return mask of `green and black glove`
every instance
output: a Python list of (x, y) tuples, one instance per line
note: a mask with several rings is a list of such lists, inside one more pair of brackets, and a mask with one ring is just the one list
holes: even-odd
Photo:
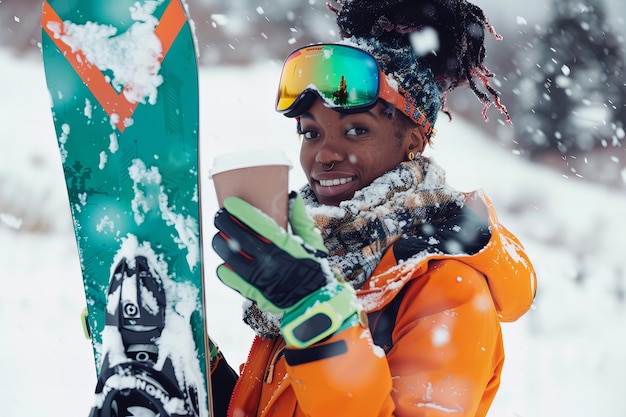
[(247, 298), (256, 302), (261, 309), (273, 313), (283, 313), (281, 331), (288, 345), (297, 348), (304, 348), (318, 342), (340, 330), (356, 325), (359, 321), (360, 305), (351, 286), (342, 281), (338, 281), (331, 271), (326, 260), (327, 252), (322, 239), (312, 220), (306, 213), (303, 201), (297, 193), (291, 193), (290, 198), (289, 221), (294, 234), (288, 233), (268, 216), (239, 198), (231, 197), (225, 199), (223, 208), (216, 214), (215, 225), (220, 231), (213, 237), (213, 249), (226, 262), (218, 267), (217, 274), (221, 281)]

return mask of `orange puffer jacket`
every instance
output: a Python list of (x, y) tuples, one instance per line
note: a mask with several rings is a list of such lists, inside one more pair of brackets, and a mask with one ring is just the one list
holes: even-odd
[[(430, 254), (398, 262), (393, 250), (388, 250), (358, 296), (371, 318), (369, 328), (358, 326), (347, 329), (318, 344), (303, 350), (286, 349), (283, 339), (271, 341), (256, 338), (232, 395), (228, 415), (234, 417), (265, 416), (351, 417), (382, 416), (439, 417), (461, 416), (466, 417), (485, 416), (499, 385), (504, 356), (500, 322), (515, 320), (529, 309), (534, 296), (536, 280), (532, 266), (518, 240), (498, 222), (490, 202), (481, 194), (469, 194), (465, 205), (488, 222), (491, 235), (487, 244), (474, 255)], [(387, 329), (389, 343), (384, 349), (375, 344), (371, 334), (379, 334), (381, 329)], [(391, 315), (385, 313), (386, 308), (394, 311)]]

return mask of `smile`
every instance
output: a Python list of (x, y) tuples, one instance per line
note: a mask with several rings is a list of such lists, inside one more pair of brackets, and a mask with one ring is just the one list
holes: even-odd
[(329, 187), (330, 186), (336, 186), (345, 184), (354, 180), (354, 178), (352, 177), (348, 177), (344, 178), (341, 178), (329, 180), (319, 180), (320, 185)]

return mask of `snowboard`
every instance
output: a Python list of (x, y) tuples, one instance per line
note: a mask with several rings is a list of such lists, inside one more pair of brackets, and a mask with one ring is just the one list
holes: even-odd
[(209, 339), (206, 333), (203, 285), (198, 148), (199, 102), (196, 44), (185, 4), (180, 0), (47, 0), (42, 5), (42, 53), (57, 140), (67, 187), (86, 299), (88, 323), (98, 378), (91, 416), (211, 416), (211, 405), (209, 362)]

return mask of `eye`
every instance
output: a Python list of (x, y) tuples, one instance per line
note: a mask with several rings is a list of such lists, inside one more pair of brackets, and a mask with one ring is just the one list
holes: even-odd
[(302, 138), (307, 139), (305, 140), (310, 140), (318, 138), (320, 136), (319, 132), (318, 132), (314, 130), (303, 130), (301, 133)]
[(368, 129), (360, 127), (352, 127), (346, 131), (346, 135), (351, 136), (356, 136), (363, 135), (367, 133), (368, 133)]

